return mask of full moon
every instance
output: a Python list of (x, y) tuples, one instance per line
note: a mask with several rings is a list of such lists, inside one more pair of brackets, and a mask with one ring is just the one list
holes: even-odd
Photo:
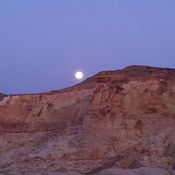
[(80, 80), (80, 78), (81, 80), (84, 76), (83, 72), (79, 71), (78, 70), (75, 74), (75, 78)]

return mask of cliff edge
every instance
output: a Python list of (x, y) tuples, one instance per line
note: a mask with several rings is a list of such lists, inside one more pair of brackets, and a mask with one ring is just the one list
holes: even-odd
[(65, 89), (38, 94), (26, 94), (8, 95), (0, 94), (0, 175), (75, 175), (87, 174), (88, 175), (156, 175), (171, 175), (175, 174), (175, 69), (160, 68), (145, 66), (130, 66), (122, 70), (104, 71), (99, 73), (79, 84)]

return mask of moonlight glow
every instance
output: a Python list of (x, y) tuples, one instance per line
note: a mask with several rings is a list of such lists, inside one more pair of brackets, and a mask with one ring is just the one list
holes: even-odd
[(79, 71), (75, 73), (75, 78), (80, 80), (81, 79), (84, 77), (83, 72)]

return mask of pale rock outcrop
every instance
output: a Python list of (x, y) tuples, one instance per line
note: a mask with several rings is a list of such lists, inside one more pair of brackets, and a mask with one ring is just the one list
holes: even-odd
[(100, 72), (93, 77), (88, 79), (82, 83), (66, 89), (38, 94), (8, 95), (0, 94), (0, 174), (25, 175), (79, 175), (83, 174), (96, 175), (154, 175), (168, 175), (173, 174), (175, 167), (175, 69), (158, 68), (143, 66), (131, 66), (121, 70)]

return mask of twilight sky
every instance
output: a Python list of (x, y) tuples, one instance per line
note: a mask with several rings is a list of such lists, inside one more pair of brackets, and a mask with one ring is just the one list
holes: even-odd
[(0, 0), (0, 92), (7, 93), (27, 93), (40, 92), (63, 88), (80, 82), (74, 78), (74, 72), (78, 70), (82, 70), (87, 78), (102, 70), (120, 69), (132, 64), (142, 64), (154, 66), (170, 67), (175, 68), (175, 0)]

